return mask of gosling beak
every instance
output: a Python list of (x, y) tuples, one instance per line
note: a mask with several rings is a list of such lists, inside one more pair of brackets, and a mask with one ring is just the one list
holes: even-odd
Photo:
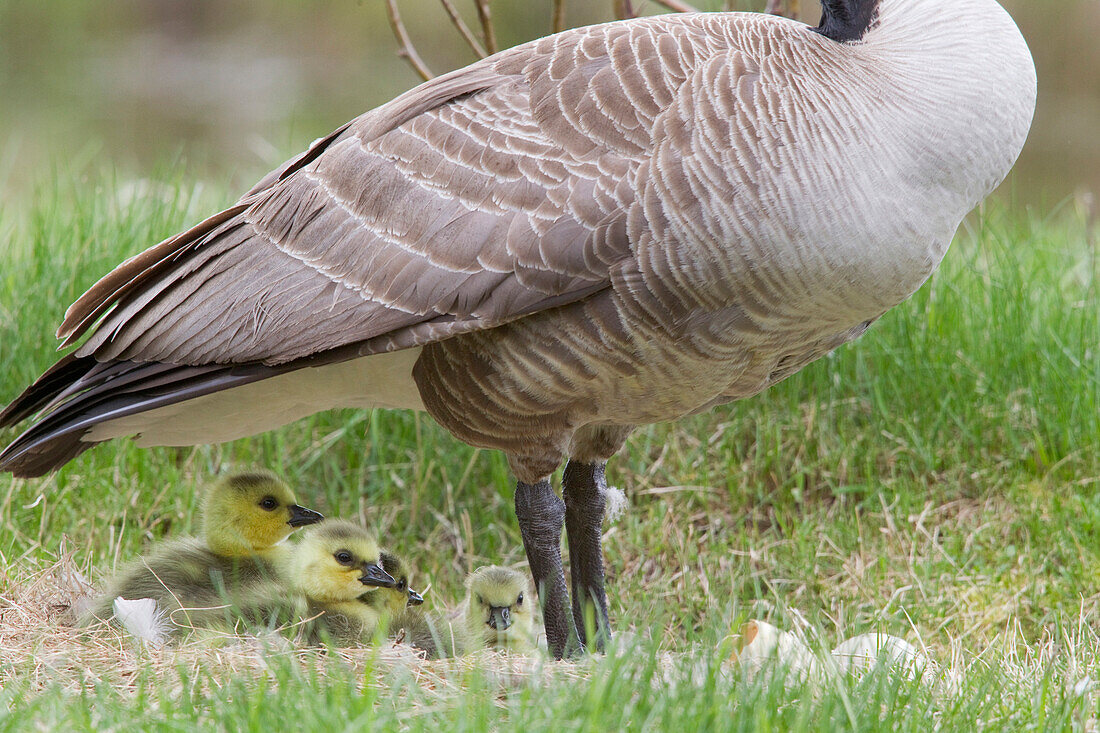
[(512, 624), (510, 607), (490, 607), (490, 615), (487, 624), (492, 628), (498, 631), (502, 631), (507, 630)]
[(392, 588), (396, 587), (396, 581), (377, 564), (366, 564), (363, 568), (363, 574), (359, 579), (361, 583), (367, 586), (377, 587)]
[(416, 591), (410, 588), (408, 592), (408, 597), (407, 606), (415, 606), (420, 605), (424, 603), (424, 599), (422, 595)]
[(290, 519), (286, 523), (295, 528), (312, 524), (322, 521), (324, 519), (323, 515), (317, 512), (295, 504), (289, 506), (290, 514)]

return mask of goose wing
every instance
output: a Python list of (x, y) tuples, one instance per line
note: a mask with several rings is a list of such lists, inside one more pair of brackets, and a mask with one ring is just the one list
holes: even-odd
[(57, 334), (69, 343), (88, 337), (75, 353), (64, 358), (0, 413), (0, 427), (41, 412), (39, 420), (0, 455), (0, 468), (22, 476), (41, 475), (90, 447), (89, 430), (102, 423), (275, 377), (296, 369), (397, 350), (497, 325), (607, 289), (620, 262), (629, 261), (649, 227), (652, 195), (640, 179), (649, 175), (661, 117), (682, 95), (678, 91), (706, 60), (731, 47), (723, 15), (662, 16), (578, 29), (517, 47), (431, 81), (352, 121), (268, 175), (234, 206), (120, 264), (71, 306)]
[(609, 267), (630, 254), (629, 219), (635, 197), (634, 173), (650, 152), (653, 121), (690, 72), (689, 61), (705, 36), (696, 24), (670, 21), (599, 26), (543, 39), (434, 80), (349, 123), (265, 179), (233, 207), (126, 262), (95, 285), (70, 308), (58, 333), (70, 343), (92, 329), (79, 353), (100, 361), (123, 360), (196, 365), (246, 363), (282, 364), (355, 343), (359, 355), (405, 347), (495, 325), (586, 296), (609, 285)]

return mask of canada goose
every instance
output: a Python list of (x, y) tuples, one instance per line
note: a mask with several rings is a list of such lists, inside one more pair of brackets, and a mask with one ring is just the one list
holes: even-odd
[(208, 548), (216, 554), (227, 557), (255, 556), (270, 557), (295, 529), (316, 523), (325, 518), (320, 513), (298, 505), (292, 490), (271, 472), (262, 469), (230, 474), (218, 480), (205, 495), (202, 506), (202, 521), (203, 535)]
[(403, 642), (417, 650), (430, 659), (450, 658), (466, 653), (470, 647), (464, 629), (457, 618), (450, 618), (439, 610), (427, 611), (418, 606), (410, 606), (402, 613), (394, 616), (390, 621), (389, 627), (392, 635), (399, 635)]
[[(336, 406), (421, 409), (466, 443), (503, 450), (517, 479), (515, 509), (554, 656), (571, 652), (587, 603), (594, 604), (601, 639), (610, 633), (600, 543), (607, 463), (635, 426), (669, 420), (757, 394), (867, 330), (881, 315), (913, 293), (936, 269), (961, 221), (1007, 174), (1023, 146), (1034, 110), (1037, 83), (1029, 50), (1012, 20), (994, 0), (824, 0), (820, 27), (764, 14), (708, 13), (654, 16), (575, 29), (515, 47), (430, 81), (337, 129), (267, 176), (232, 207), (120, 264), (71, 306), (57, 334), (71, 344), (88, 337), (0, 413), (0, 426), (39, 416), (0, 456), (0, 468), (21, 476), (42, 475), (101, 441), (134, 434), (146, 446), (221, 442), (261, 431)], [(563, 525), (568, 534), (572, 582), (572, 614), (559, 551)], [(566, 460), (560, 499), (549, 479)]]
[[(295, 528), (315, 523), (323, 518), (321, 514), (298, 505), (292, 490), (272, 473), (258, 470), (230, 474), (219, 479), (208, 489), (202, 503), (202, 538), (191, 537), (164, 542), (119, 573), (92, 604), (85, 619), (86, 623), (111, 617), (115, 599), (154, 599), (159, 612), (178, 624), (202, 624), (226, 618), (225, 606), (246, 602), (254, 594), (266, 592), (265, 586), (276, 583), (276, 563), (285, 547), (282, 543)], [(172, 612), (186, 608), (185, 619), (176, 617)]]
[(396, 582), (381, 566), (379, 548), (373, 535), (364, 528), (344, 520), (328, 520), (308, 529), (282, 565), (281, 575), (291, 590), (300, 595), (308, 623), (305, 628), (304, 640), (311, 643), (326, 641), (342, 645), (371, 640), (379, 624), (388, 613), (393, 604), (383, 594), (381, 603), (363, 596), (374, 596), (395, 588)]
[(528, 584), (525, 576), (520, 572), (500, 566), (483, 566), (471, 573), (466, 580), (467, 594), (458, 614), (465, 641), (471, 649), (486, 647), (526, 652), (535, 651), (535, 639), (533, 605), (530, 600)]
[(528, 598), (529, 590), (526, 578), (519, 572), (499, 566), (485, 566), (474, 571), (466, 579), (467, 594), (459, 608), (448, 616), (438, 613), (423, 613), (420, 609), (410, 608), (403, 614), (394, 617), (390, 628), (404, 630), (406, 643), (425, 653), (428, 658), (445, 658), (470, 653), (482, 648), (497, 648), (523, 652), (534, 651), (536, 647), (532, 604)]
[(385, 613), (392, 617), (398, 616), (411, 606), (418, 606), (424, 603), (424, 597), (410, 586), (407, 566), (404, 560), (395, 554), (387, 550), (380, 550), (380, 562), (384, 571), (393, 578), (394, 584), (392, 588), (384, 588), (377, 592), (368, 592), (361, 596), (362, 601), (380, 608)]
[(367, 592), (359, 597), (360, 602), (371, 607), (378, 618), (378, 623), (385, 622), (392, 636), (400, 634), (412, 645), (423, 650), (425, 645), (414, 643), (421, 628), (427, 633), (424, 614), (420, 607), (424, 602), (423, 596), (409, 585), (409, 577), (406, 564), (402, 558), (387, 550), (381, 550), (380, 561), (383, 570), (395, 580), (392, 588), (381, 588), (374, 592)]

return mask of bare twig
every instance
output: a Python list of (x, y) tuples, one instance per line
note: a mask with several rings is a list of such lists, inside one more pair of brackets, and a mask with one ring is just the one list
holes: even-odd
[(800, 4), (800, 0), (768, 0), (765, 11), (766, 13), (786, 17), (795, 20), (799, 20), (801, 15)]
[(431, 79), (435, 76), (420, 57), (413, 45), (402, 21), (396, 0), (386, 0), (389, 19), (393, 32), (399, 44), (398, 55), (406, 59), (415, 71), (426, 81)]
[(616, 19), (629, 19), (637, 17), (638, 13), (633, 6), (632, 0), (614, 0), (614, 11)]
[(684, 12), (689, 13), (696, 12), (700, 12), (698, 9), (680, 0), (653, 0), (651, 1), (676, 12)]
[(497, 53), (498, 48), (490, 10), (490, 0), (477, 0), (476, 5), (479, 18), (482, 27), (485, 46), (489, 54)]
[(552, 33), (558, 33), (565, 29), (566, 16), (565, 7), (565, 0), (553, 0), (552, 15)]
[(452, 22), (471, 49), (479, 58), (484, 58), (488, 55), (485, 49), (476, 38), (468, 26), (461, 17), (451, 0), (439, 0), (451, 19)]
[[(453, 0), (440, 0), (441, 5), (465, 42), (479, 59), (497, 52), (499, 48), (491, 12), (491, 0), (474, 0), (484, 42), (480, 42), (474, 33), (461, 16)], [(399, 0), (386, 0), (387, 12), (392, 31), (398, 44), (397, 54), (405, 60), (424, 81), (433, 78), (434, 74), (418, 53), (404, 25), (398, 5)], [(566, 0), (552, 0), (551, 29), (555, 34), (566, 29)], [(614, 11), (617, 18), (626, 19), (638, 17), (640, 12), (635, 0), (613, 0)], [(674, 12), (699, 12), (696, 8), (681, 0), (649, 0)], [(781, 3), (790, 2), (797, 8), (798, 0), (768, 0), (769, 10)]]

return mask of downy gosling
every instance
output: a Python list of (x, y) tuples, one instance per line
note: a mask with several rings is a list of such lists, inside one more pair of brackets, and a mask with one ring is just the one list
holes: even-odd
[(344, 520), (328, 520), (308, 529), (285, 561), (282, 573), (289, 588), (297, 594), (298, 613), (308, 621), (300, 627), (300, 639), (306, 643), (329, 642), (340, 646), (371, 642), (379, 626), (397, 605), (398, 595), (404, 605), (410, 600), (406, 582), (404, 591), (397, 590), (398, 582), (382, 568), (382, 554), (373, 535), (362, 527)]
[(369, 591), (360, 596), (361, 602), (366, 603), (392, 619), (402, 616), (410, 607), (420, 606), (424, 601), (424, 597), (410, 586), (407, 565), (402, 558), (388, 550), (380, 550), (380, 562), (384, 571), (394, 579), (393, 588), (381, 588), (376, 591)]
[(466, 580), (467, 595), (459, 610), (459, 623), (464, 643), (469, 651), (483, 647), (505, 649), (521, 652), (533, 652), (536, 648), (533, 609), (534, 604), (525, 574), (500, 566), (483, 566), (471, 573)]
[(406, 643), (433, 658), (454, 655), (453, 648), (441, 652), (443, 645), (436, 639), (440, 634), (436, 629), (446, 625), (445, 621), (425, 615), (421, 607), (424, 602), (423, 596), (409, 585), (409, 574), (405, 560), (388, 550), (382, 550), (381, 561), (383, 569), (395, 579), (395, 588), (363, 595), (360, 600), (386, 615), (390, 636), (402, 639)]
[(121, 571), (107, 586), (103, 594), (95, 599), (83, 620), (84, 625), (111, 618), (114, 598), (135, 599), (150, 598), (156, 601), (158, 611), (168, 618), (170, 634), (189, 627), (210, 625), (233, 619), (231, 607), (250, 606), (252, 596), (266, 596), (277, 592), (277, 564), (288, 549), (284, 541), (297, 528), (323, 520), (322, 514), (298, 505), (291, 488), (269, 471), (257, 470), (230, 474), (219, 479), (208, 489), (201, 508), (202, 536), (166, 541)]

